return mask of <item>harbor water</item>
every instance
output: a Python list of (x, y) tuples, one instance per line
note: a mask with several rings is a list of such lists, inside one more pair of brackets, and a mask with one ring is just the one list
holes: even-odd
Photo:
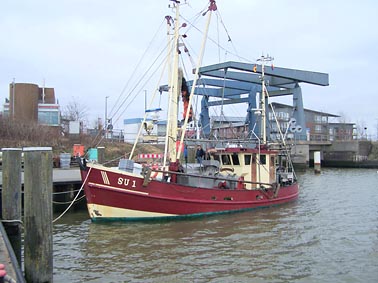
[(378, 282), (378, 171), (371, 169), (323, 169), (321, 174), (315, 174), (311, 169), (298, 173), (301, 189), (300, 196), (297, 201), (282, 206), (256, 210), (247, 212), (180, 221), (153, 223), (92, 223), (89, 219), (86, 211), (69, 213), (54, 225), (54, 282), (313, 282)]

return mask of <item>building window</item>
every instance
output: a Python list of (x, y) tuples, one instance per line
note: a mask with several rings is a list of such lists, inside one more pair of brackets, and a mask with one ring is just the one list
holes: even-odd
[(281, 131), (285, 132), (288, 126), (288, 122), (284, 122), (280, 123), (280, 125)]
[(269, 120), (275, 120), (274, 117), (273, 113), (271, 112), (269, 112), (268, 116), (269, 114)]
[(322, 126), (320, 125), (315, 125), (315, 129), (314, 129), (316, 133), (321, 133), (322, 131)]
[(39, 110), (38, 115), (38, 122), (41, 124), (52, 126), (58, 126), (59, 124), (59, 112), (57, 111), (43, 111)]

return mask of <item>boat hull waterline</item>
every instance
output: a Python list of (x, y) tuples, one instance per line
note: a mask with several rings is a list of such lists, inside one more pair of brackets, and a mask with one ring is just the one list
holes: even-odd
[(88, 211), (92, 221), (126, 221), (196, 217), (214, 214), (237, 212), (278, 205), (297, 200), (300, 186), (296, 183), (281, 187), (276, 193), (272, 188), (262, 189), (235, 189), (203, 188), (191, 187), (159, 180), (150, 180), (147, 186), (142, 186), (145, 180), (143, 176), (90, 164), (88, 170), (82, 170), (82, 177), (84, 181), (84, 189), (87, 200)]

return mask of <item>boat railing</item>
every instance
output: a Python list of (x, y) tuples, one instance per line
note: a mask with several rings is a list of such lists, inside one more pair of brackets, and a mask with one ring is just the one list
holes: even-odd
[(235, 178), (227, 178), (227, 176), (219, 175), (215, 174), (211, 176), (193, 174), (182, 172), (170, 171), (158, 169), (151, 169), (151, 173), (152, 172), (162, 173), (164, 177), (164, 175), (169, 175), (173, 174), (191, 177), (194, 177), (206, 179), (217, 179), (225, 181), (235, 182), (239, 182), (243, 184), (250, 184), (255, 185), (266, 186), (266, 188), (270, 187), (274, 187), (275, 185), (274, 183), (270, 183), (258, 182), (244, 180), (241, 176), (237, 181)]

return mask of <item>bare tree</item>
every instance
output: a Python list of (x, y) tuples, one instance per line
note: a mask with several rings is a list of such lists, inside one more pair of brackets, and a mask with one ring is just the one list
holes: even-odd
[(345, 112), (340, 111), (338, 114), (339, 117), (337, 117), (338, 122), (341, 123), (350, 123), (350, 119), (349, 118)]
[(62, 115), (63, 119), (65, 119), (69, 121), (76, 121), (85, 122), (87, 119), (88, 111), (88, 107), (82, 104), (74, 98), (73, 99), (73, 100), (68, 103), (64, 108), (63, 106)]
[(366, 123), (362, 120), (358, 120), (356, 124), (358, 138), (363, 139), (367, 139), (367, 128)]

